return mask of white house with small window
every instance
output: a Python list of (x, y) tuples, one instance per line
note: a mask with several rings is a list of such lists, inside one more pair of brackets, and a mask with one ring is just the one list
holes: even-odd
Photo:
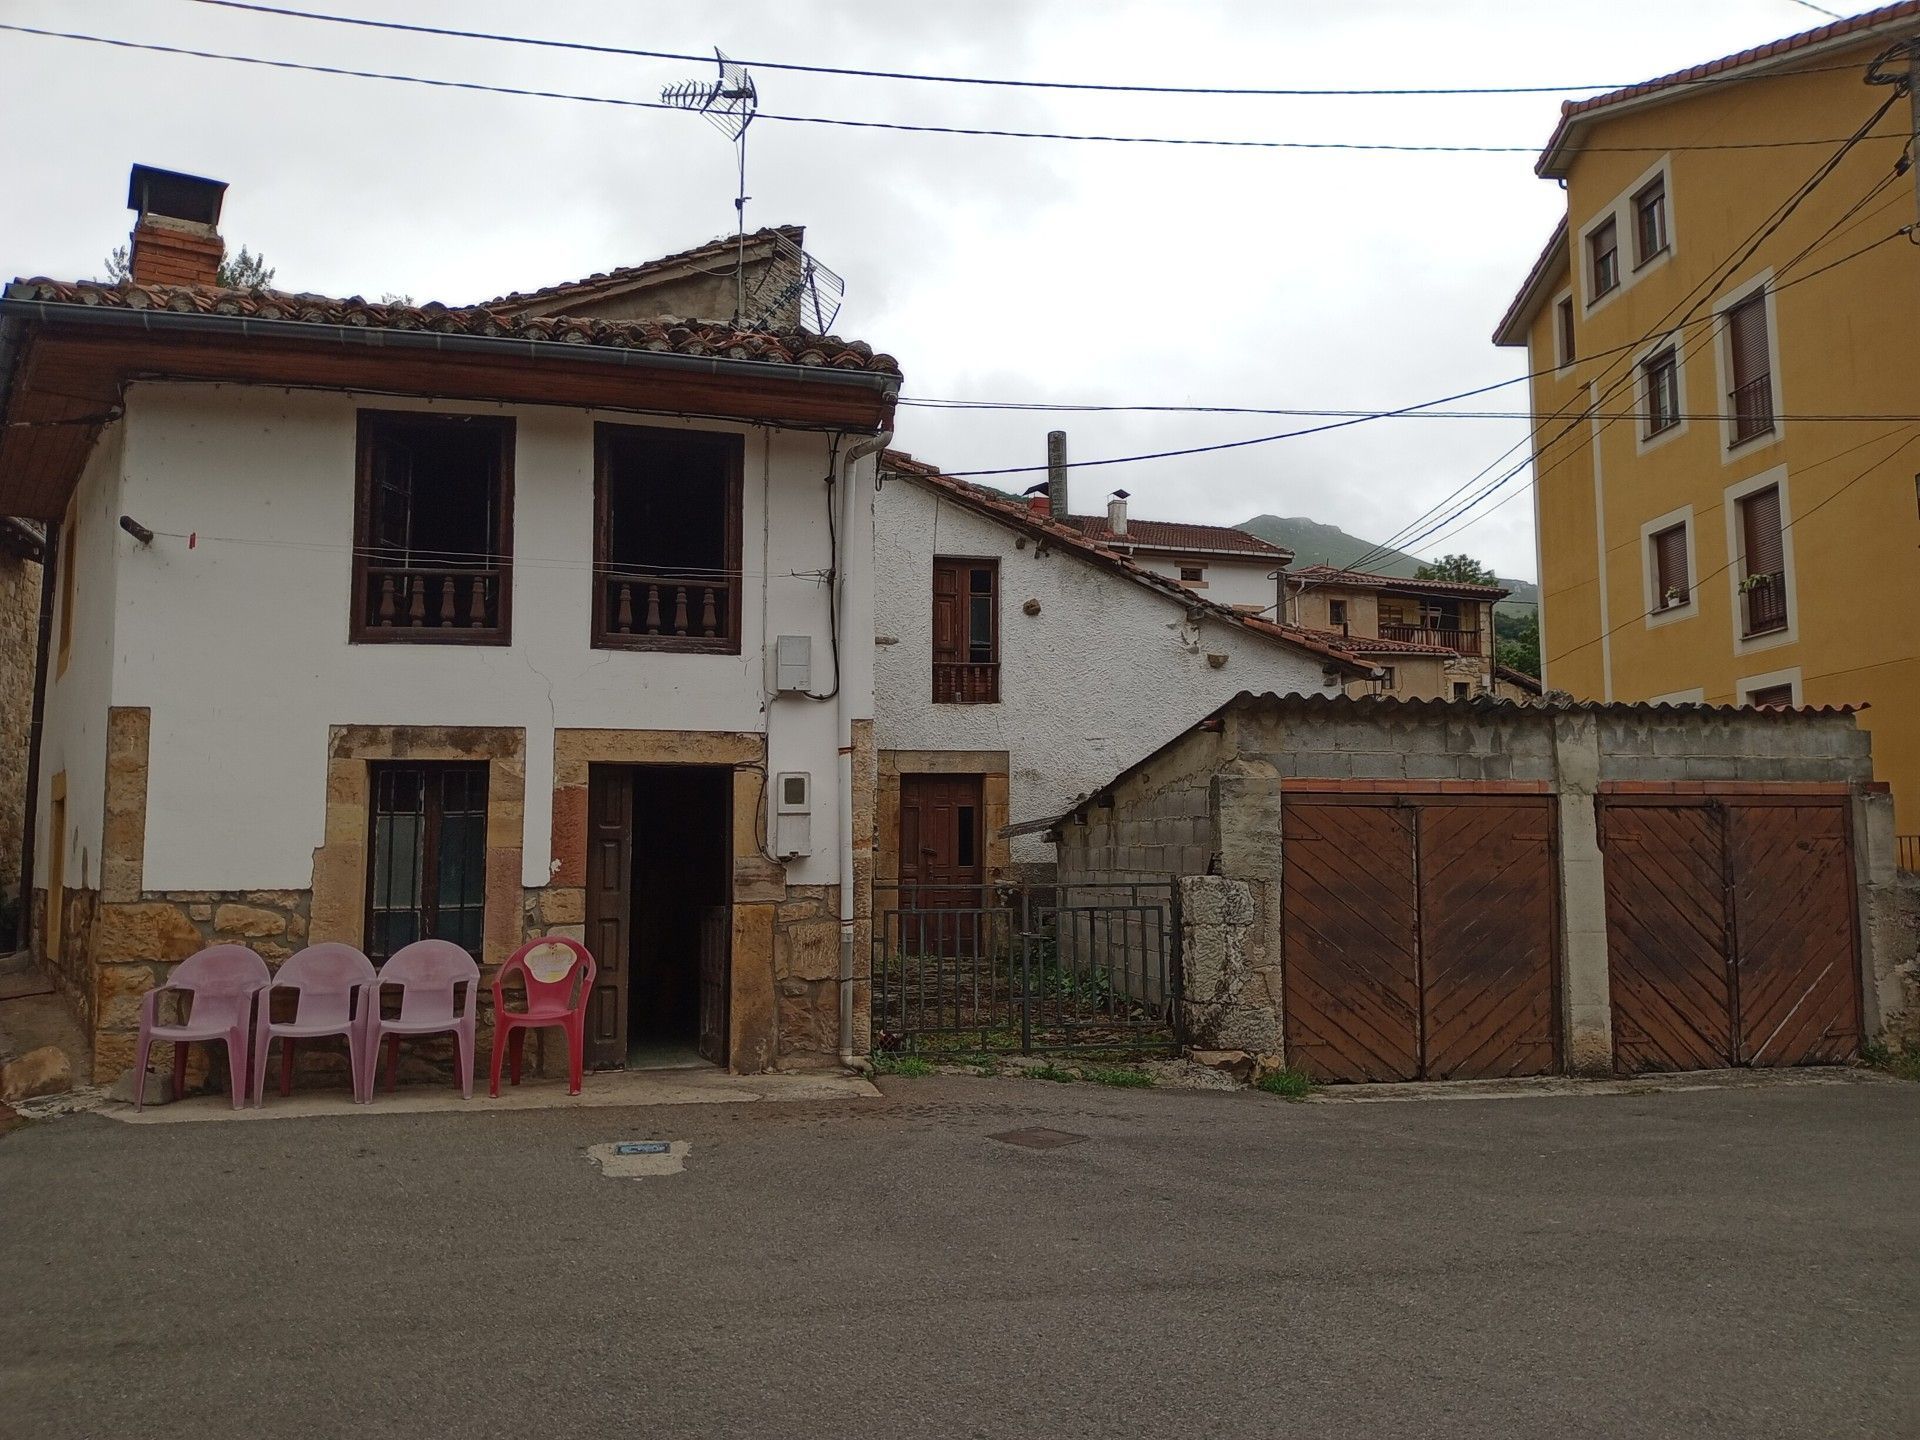
[[(865, 942), (873, 737), (871, 520), (875, 458), (901, 382), (895, 362), (861, 345), (797, 331), (610, 315), (595, 287), (458, 309), (219, 288), (218, 182), (138, 171), (130, 283), (14, 281), (0, 302), (0, 511), (51, 521), (58, 602), (48, 655), (33, 832), (34, 945), (93, 1032), (96, 1076), (109, 1081), (130, 1062), (139, 999), (173, 962), (213, 941), (238, 940), (275, 961), (312, 940), (346, 940), (377, 959), (424, 935), (454, 939), (490, 968), (530, 935), (585, 937), (601, 967), (589, 1014), (588, 1063), (603, 1068), (676, 1059), (744, 1070), (833, 1061), (866, 1049), (852, 962)], [(674, 308), (656, 295), (628, 302), (638, 314)], [(629, 297), (647, 280), (640, 266), (617, 277)]]

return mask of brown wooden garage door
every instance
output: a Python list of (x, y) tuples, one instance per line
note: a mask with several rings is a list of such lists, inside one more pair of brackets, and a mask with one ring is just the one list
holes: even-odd
[(1844, 800), (1761, 797), (1611, 797), (1602, 802), (1615, 1063), (1622, 1072), (1833, 1063), (1853, 1057), (1860, 1041), (1860, 998), (1848, 810)]
[(1284, 802), (1282, 851), (1284, 1020), (1289, 1062), (1323, 1080), (1463, 1079), (1546, 1073), (1558, 1067), (1551, 800), (1534, 796), (1451, 797), (1305, 795)]

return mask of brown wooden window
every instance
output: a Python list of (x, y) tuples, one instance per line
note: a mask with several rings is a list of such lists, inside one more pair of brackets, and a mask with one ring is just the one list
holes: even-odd
[(488, 775), (485, 763), (382, 763), (370, 766), (373, 793), (364, 953), (379, 961), (419, 938), (444, 938), (479, 956), (483, 938)]
[(938, 703), (997, 703), (1000, 699), (998, 562), (990, 559), (935, 558), (933, 574), (933, 702)]
[(1788, 622), (1784, 565), (1784, 549), (1781, 501), (1778, 486), (1769, 486), (1742, 497), (1738, 502), (1743, 572), (1739, 585), (1742, 597), (1743, 634), (1748, 637), (1784, 630)]
[(353, 641), (507, 644), (510, 634), (513, 421), (498, 417), (365, 410), (359, 414), (352, 637)]
[(1561, 299), (1556, 308), (1557, 312), (1559, 351), (1559, 363), (1562, 367), (1572, 364), (1576, 357), (1575, 308), (1571, 297)]
[(1748, 704), (1758, 708), (1781, 707), (1791, 707), (1794, 703), (1793, 688), (1792, 683), (1764, 687), (1751, 691), (1748, 696)]
[(598, 647), (738, 655), (741, 648), (741, 541), (744, 438), (736, 434), (603, 423), (596, 428), (596, 497), (593, 644)]
[(1675, 347), (1670, 346), (1655, 354), (1643, 363), (1642, 369), (1646, 400), (1646, 434), (1648, 438), (1664, 433), (1680, 424), (1681, 412), (1678, 357)]
[(1736, 444), (1771, 432), (1774, 428), (1771, 364), (1766, 297), (1764, 289), (1725, 312), (1731, 379), (1730, 404), (1733, 440)]
[(1683, 523), (1661, 530), (1650, 537), (1651, 561), (1654, 573), (1654, 608), (1656, 612), (1683, 606), (1689, 603), (1691, 597), (1686, 537), (1686, 527)]
[(1328, 605), (1329, 622), (1331, 626), (1345, 627), (1348, 619), (1347, 602), (1343, 600), (1329, 600)]
[(1616, 289), (1620, 283), (1617, 223), (1610, 218), (1589, 235), (1588, 242), (1591, 265), (1591, 299), (1596, 300)]
[(1665, 181), (1663, 177), (1656, 179), (1635, 195), (1633, 202), (1636, 238), (1636, 265), (1644, 265), (1665, 251), (1669, 243)]

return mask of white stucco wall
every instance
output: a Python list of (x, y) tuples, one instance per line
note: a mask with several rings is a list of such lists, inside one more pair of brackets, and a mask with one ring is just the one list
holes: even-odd
[[(121, 508), (159, 534), (150, 548), (111, 530), (115, 580), (111, 704), (152, 708), (145, 879), (148, 889), (306, 888), (322, 833), (328, 727), (339, 724), (516, 726), (527, 731), (524, 883), (546, 884), (550, 859), (553, 732), (556, 727), (770, 731), (769, 769), (814, 775), (813, 855), (788, 867), (790, 884), (833, 884), (838, 878), (835, 705), (798, 698), (768, 703), (770, 635), (813, 636), (815, 691), (832, 687), (828, 631), (825, 436), (630, 414), (235, 387), (135, 385), (128, 399)], [(348, 644), (357, 408), (362, 405), (515, 417), (512, 643), (507, 647)], [(596, 650), (589, 646), (594, 425), (599, 420), (745, 432), (742, 653), (736, 657)], [(870, 585), (862, 533), (847, 548), (853, 566), (847, 676), (855, 717), (871, 716)], [(860, 532), (870, 512), (871, 461), (858, 476)], [(73, 813), (98, 819), (97, 778), (91, 801), (74, 792)], [(104, 726), (105, 695), (89, 697)]]
[[(58, 580), (51, 643), (40, 768), (34, 886), (46, 886), (55, 847), (65, 849), (64, 885), (69, 889), (98, 888), (104, 803), (106, 728), (114, 655), (112, 624), (116, 606), (115, 540), (128, 538), (116, 526), (121, 512), (121, 459), (126, 423), (122, 421), (105, 428), (77, 485), (69, 516), (74, 527), (71, 581)], [(53, 780), (64, 771), (66, 778), (66, 825), (64, 836), (51, 835)], [(68, 660), (63, 672), (57, 661), (67, 593), (74, 597)]]
[[(1016, 544), (1017, 533), (904, 478), (887, 478), (878, 498), (875, 543), (877, 740), (882, 750), (1008, 751), (1011, 763), (1011, 821), (1051, 818), (1242, 690), (1309, 693), (1327, 691), (1321, 659), (1212, 619), (1191, 626), (1182, 607), (1135, 582), (1064, 551), (1037, 555), (1034, 543)], [(937, 706), (931, 702), (931, 575), (934, 556), (995, 557), (1000, 561), (1001, 704)], [(1039, 836), (1014, 840), (1015, 861), (1046, 862), (1052, 851)], [(1039, 602), (1038, 615), (1023, 613), (1028, 600)], [(1217, 669), (1209, 654), (1228, 657)]]
[(1180, 582), (1182, 565), (1204, 566), (1204, 583), (1196, 588), (1208, 600), (1228, 606), (1252, 606), (1264, 611), (1268, 618), (1277, 618), (1276, 608), (1280, 591), (1278, 581), (1272, 577), (1279, 567), (1277, 560), (1252, 563), (1206, 556), (1184, 559), (1154, 555), (1134, 555), (1134, 559), (1144, 568)]

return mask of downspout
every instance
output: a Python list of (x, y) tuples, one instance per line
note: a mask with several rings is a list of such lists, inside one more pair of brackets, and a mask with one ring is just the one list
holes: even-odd
[(31, 920), (44, 714), (52, 636), (52, 622), (62, 544), (61, 523), (48, 522), (41, 547), (41, 590), (37, 621), (35, 665), (30, 712), (20, 855), (20, 897), (15, 926), (14, 949), (25, 949), (31, 944)]
[[(852, 694), (836, 671), (836, 733), (838, 737), (838, 783), (840, 858), (839, 911), (840, 930), (839, 987), (840, 1062), (843, 1068), (854, 1069), (861, 1063), (854, 1052), (855, 899), (853, 787)], [(856, 508), (855, 466), (862, 460), (883, 451), (893, 438), (891, 423), (883, 430), (852, 445), (846, 453), (842, 467), (842, 512), (840, 558), (834, 580), (843, 633), (848, 610), (848, 559), (855, 553), (852, 541)], [(842, 633), (839, 641), (845, 650), (860, 642), (872, 646), (871, 623), (863, 637)], [(864, 551), (870, 571), (872, 550), (870, 542)], [(837, 667), (844, 662), (836, 656)]]

